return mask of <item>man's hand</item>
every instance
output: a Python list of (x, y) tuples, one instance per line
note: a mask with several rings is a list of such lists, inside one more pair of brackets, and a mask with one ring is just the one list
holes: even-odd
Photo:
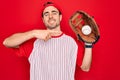
[(49, 30), (33, 30), (33, 34), (35, 38), (44, 40), (45, 41), (49, 40), (52, 36), (56, 36), (61, 34), (63, 32), (59, 31)]

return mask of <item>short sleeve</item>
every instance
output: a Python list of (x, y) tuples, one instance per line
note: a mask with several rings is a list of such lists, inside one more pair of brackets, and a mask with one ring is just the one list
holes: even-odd
[(18, 47), (20, 48), (16, 48), (14, 49), (15, 53), (19, 56), (26, 57), (28, 58), (31, 52), (32, 52), (33, 46), (35, 39), (31, 39), (31, 40), (25, 42)]

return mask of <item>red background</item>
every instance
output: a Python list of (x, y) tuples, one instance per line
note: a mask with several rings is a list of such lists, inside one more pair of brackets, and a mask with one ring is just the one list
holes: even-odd
[[(119, 71), (120, 73), (120, 51), (119, 53), (120, 46), (120, 42), (119, 33), (120, 35), (119, 29), (120, 29), (118, 24), (120, 20), (119, 4), (119, 0), (68, 0), (51, 0), (56, 2), (63, 10), (63, 20), (61, 24), (61, 29), (62, 27), (63, 32), (72, 36), (75, 37), (74, 33), (73, 33), (68, 24), (68, 20), (71, 15), (77, 10), (83, 10), (94, 16), (95, 19), (99, 25), (100, 31), (101, 36), (99, 41), (96, 44), (93, 49), (93, 59), (92, 66), (90, 72), (85, 72), (81, 71), (77, 66), (76, 71), (76, 80), (120, 80)], [(43, 24), (40, 18), (40, 12), (41, 6), (45, 0), (2, 0), (0, 3), (0, 80), (29, 80), (29, 64), (26, 58), (16, 56), (12, 50), (6, 48), (2, 45), (2, 41), (7, 37), (12, 34), (17, 32), (21, 32), (37, 28), (43, 28)]]

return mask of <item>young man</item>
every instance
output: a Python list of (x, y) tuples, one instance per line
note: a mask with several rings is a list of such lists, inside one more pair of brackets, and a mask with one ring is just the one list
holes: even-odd
[[(74, 39), (67, 35), (62, 32), (60, 28), (60, 23), (62, 19), (62, 15), (60, 9), (54, 4), (50, 2), (47, 2), (44, 6), (44, 8), (42, 14), (43, 21), (47, 29), (45, 30), (33, 30), (22, 33), (16, 33), (5, 39), (3, 43), (6, 47), (9, 47), (16, 48), (18, 56), (19, 55), (24, 56), (28, 58), (30, 65), (30, 80), (74, 80), (74, 76), (75, 70), (76, 62), (78, 47)], [(90, 66), (91, 62), (91, 58), (92, 52), (91, 48), (85, 48), (85, 55), (82, 62), (81, 69), (85, 71), (89, 71)], [(36, 38), (35, 40), (31, 40), (34, 38)]]

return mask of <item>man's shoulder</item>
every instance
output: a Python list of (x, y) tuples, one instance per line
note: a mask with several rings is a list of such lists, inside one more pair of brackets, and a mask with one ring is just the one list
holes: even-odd
[(68, 39), (75, 41), (75, 40), (72, 36), (65, 34), (63, 35)]
[(65, 37), (69, 42), (77, 45), (76, 41), (72, 36), (65, 34), (64, 35)]

